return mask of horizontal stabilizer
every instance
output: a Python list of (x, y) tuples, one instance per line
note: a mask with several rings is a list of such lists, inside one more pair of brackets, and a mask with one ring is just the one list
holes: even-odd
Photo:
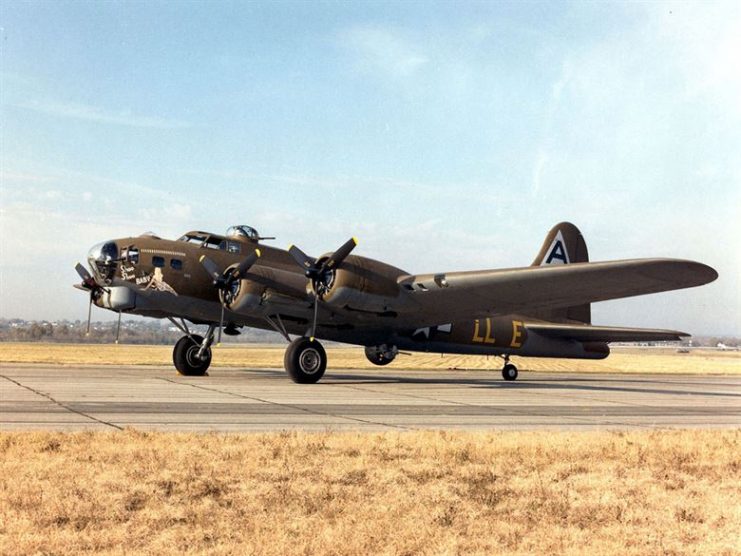
[(691, 335), (684, 332), (669, 330), (582, 325), (570, 325), (535, 323), (531, 324), (526, 323), (525, 327), (529, 331), (549, 338), (587, 342), (627, 342), (662, 341), (678, 341)]

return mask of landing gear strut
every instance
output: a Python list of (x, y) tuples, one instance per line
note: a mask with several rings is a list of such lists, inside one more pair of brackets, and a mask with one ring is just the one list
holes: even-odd
[(292, 341), (289, 345), (285, 353), (284, 360), (284, 367), (293, 381), (297, 383), (309, 384), (318, 382), (322, 377), (326, 369), (327, 361), (326, 352), (320, 343), (314, 339), (310, 339), (305, 337), (301, 337)]
[(504, 355), (504, 361), (505, 363), (502, 370), (502, 375), (504, 380), (509, 381), (513, 381), (517, 379), (518, 375), (518, 371), (517, 367), (513, 364), (509, 363), (509, 355)]

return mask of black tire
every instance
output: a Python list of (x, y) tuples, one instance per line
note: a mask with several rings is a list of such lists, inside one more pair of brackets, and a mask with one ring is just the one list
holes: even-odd
[(173, 350), (173, 359), (174, 365), (180, 374), (187, 376), (204, 376), (211, 363), (212, 355), (210, 347), (206, 349), (202, 358), (197, 357), (203, 338), (197, 335), (192, 335), (191, 337), (183, 336), (176, 344)]
[(518, 371), (516, 366), (512, 364), (506, 364), (502, 371), (502, 375), (505, 381), (513, 381), (517, 379), (518, 375)]
[(365, 347), (365, 355), (369, 362), (375, 365), (384, 366), (389, 364), (396, 358), (388, 358), (378, 351), (372, 346), (367, 346), (369, 347)]
[(294, 382), (304, 384), (310, 384), (318, 382), (322, 377), (326, 369), (327, 361), (326, 351), (318, 341), (302, 337), (292, 341), (285, 353), (284, 360), (284, 366), (289, 375)]

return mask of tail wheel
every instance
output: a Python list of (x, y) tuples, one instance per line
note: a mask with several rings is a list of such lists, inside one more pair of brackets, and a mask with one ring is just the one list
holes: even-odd
[(175, 367), (181, 375), (190, 376), (204, 376), (211, 363), (212, 355), (210, 347), (205, 349), (200, 357), (198, 356), (203, 339), (201, 336), (195, 335), (190, 336), (183, 336), (176, 344), (173, 351), (173, 362)]
[(285, 353), (284, 360), (285, 369), (293, 381), (297, 383), (309, 384), (318, 382), (322, 377), (326, 369), (327, 361), (326, 351), (318, 341), (305, 338), (299, 338), (291, 342)]
[(518, 372), (517, 367), (513, 364), (508, 363), (503, 367), (502, 374), (503, 378), (508, 381), (512, 381), (516, 380), (518, 376)]

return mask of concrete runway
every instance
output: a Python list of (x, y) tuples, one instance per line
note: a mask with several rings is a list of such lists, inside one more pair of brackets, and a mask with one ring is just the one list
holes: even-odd
[(199, 431), (348, 430), (475, 429), (636, 429), (678, 427), (741, 427), (741, 376), (692, 376), (522, 373), (516, 382), (505, 382), (495, 371), (422, 371), (395, 369), (365, 371), (330, 369), (318, 385), (295, 385), (282, 370), (212, 369), (210, 377), (194, 378), (181, 377), (170, 367), (69, 367), (46, 365), (0, 364), (0, 430), (80, 430), (84, 429), (115, 430), (127, 427), (180, 431)]

